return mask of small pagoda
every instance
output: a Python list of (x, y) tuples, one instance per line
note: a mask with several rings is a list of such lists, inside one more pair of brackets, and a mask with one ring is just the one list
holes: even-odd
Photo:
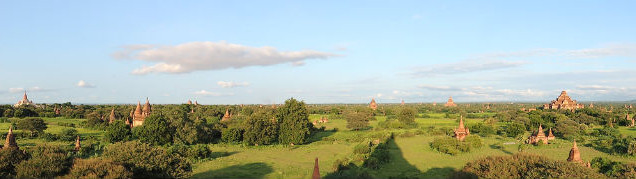
[(221, 120), (222, 121), (229, 121), (231, 119), (232, 115), (229, 111), (229, 109), (226, 109), (226, 111), (224, 115)]
[(464, 140), (466, 136), (470, 135), (470, 133), (469, 129), (464, 126), (463, 118), (464, 117), (460, 115), (460, 119), (458, 128), (454, 129), (455, 138), (458, 140), (462, 141)]
[(15, 135), (13, 133), (12, 127), (10, 127), (6, 137), (6, 140), (2, 149), (7, 149), (11, 148), (15, 149), (19, 149), (18, 145), (17, 144), (15, 139)]
[(454, 103), (452, 96), (450, 96), (447, 102), (444, 106), (447, 107), (454, 107), (458, 106)]
[(132, 118), (132, 122), (128, 121), (127, 120), (128, 124), (132, 127), (135, 127), (143, 125), (143, 123), (146, 117), (150, 116), (151, 110), (151, 106), (149, 102), (148, 97), (145, 104), (142, 109), (140, 102), (138, 100), (138, 103), (134, 111), (135, 112), (131, 111), (130, 115)]
[(374, 98), (372, 98), (371, 103), (370, 101), (369, 107), (374, 110), (376, 110), (378, 106)]
[(75, 144), (74, 151), (76, 151), (76, 152), (80, 150), (81, 149), (80, 136), (77, 136)]
[(569, 156), (567, 160), (569, 162), (578, 163), (589, 168), (591, 168), (590, 162), (585, 162), (581, 159), (580, 152), (577, 146), (576, 141), (575, 139), (573, 142), (573, 146), (570, 151)]
[(313, 172), (312, 177), (312, 179), (318, 179), (322, 178), (320, 176), (319, 167), (318, 158), (315, 158), (315, 163)]
[(531, 144), (537, 144), (540, 142), (547, 145), (549, 140), (554, 140), (554, 134), (553, 136), (551, 128), (547, 137), (543, 130), (542, 125), (539, 125), (538, 130), (536, 133), (534, 133), (530, 136), (528, 138), (526, 142), (526, 143)]

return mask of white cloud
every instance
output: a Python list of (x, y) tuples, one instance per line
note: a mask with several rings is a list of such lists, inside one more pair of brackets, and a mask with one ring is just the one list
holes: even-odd
[(232, 96), (235, 94), (233, 93), (223, 93), (213, 92), (205, 90), (202, 90), (194, 92), (194, 94), (204, 96), (213, 96), (217, 97), (222, 96)]
[(87, 88), (94, 88), (97, 87), (93, 85), (88, 83), (83, 80), (80, 80), (77, 84), (78, 87)]
[(9, 88), (8, 92), (9, 91), (11, 93), (21, 93), (25, 91), (30, 92), (41, 92), (54, 91), (50, 89), (45, 89), (37, 86), (26, 89), (21, 87), (17, 88)]
[(430, 67), (420, 67), (413, 70), (412, 75), (419, 77), (422, 77), (436, 75), (447, 75), (485, 71), (496, 70), (500, 69), (517, 67), (527, 63), (522, 61), (515, 61), (493, 60), (482, 61), (478, 60), (465, 60), (458, 62), (454, 63), (442, 64), (434, 65)]
[(599, 58), (615, 56), (628, 57), (636, 57), (636, 44), (611, 44), (609, 45), (605, 45), (601, 47), (595, 48), (590, 48), (571, 50), (567, 50), (548, 48), (544, 48), (507, 52), (501, 52), (481, 54), (476, 56), (477, 59), (507, 58), (516, 57), (540, 57), (544, 56), (563, 57), (574, 59), (582, 59)]
[(247, 82), (230, 82), (222, 81), (218, 81), (217, 84), (222, 87), (225, 88), (244, 87), (247, 86), (251, 85)]
[(167, 73), (171, 74), (186, 73), (197, 71), (216, 70), (235, 68), (235, 69), (252, 66), (266, 66), (287, 63), (297, 66), (310, 59), (327, 59), (338, 55), (329, 53), (310, 50), (294, 51), (279, 51), (273, 47), (252, 47), (229, 43), (223, 41), (219, 42), (192, 42), (171, 46), (136, 45), (130, 46), (126, 46), (121, 50), (112, 54), (112, 57), (118, 59), (132, 59), (156, 63), (151, 66), (146, 66), (133, 70), (132, 74), (142, 75), (150, 73)]
[(448, 86), (438, 85), (428, 85), (424, 84), (422, 85), (418, 85), (418, 88), (420, 88), (435, 91), (456, 91), (461, 90), (460, 88), (456, 88)]

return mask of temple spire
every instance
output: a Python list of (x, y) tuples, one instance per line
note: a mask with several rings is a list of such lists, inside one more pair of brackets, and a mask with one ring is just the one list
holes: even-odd
[(465, 128), (463, 120), (463, 116), (461, 115), (460, 116), (459, 128), (461, 129), (464, 129)]
[(567, 161), (572, 162), (582, 162), (580, 155), (580, 152), (577, 146), (576, 141), (575, 139), (573, 142), (573, 146), (570, 151), (569, 156), (567, 160)]
[(77, 136), (75, 144), (75, 148), (74, 149), (75, 151), (79, 151), (81, 147), (80, 138), (80, 136)]
[(24, 91), (23, 100), (27, 101), (25, 100), (28, 100), (27, 94), (26, 90)]
[(318, 158), (316, 157), (315, 159), (315, 163), (313, 172), (312, 179), (320, 179), (320, 175), (319, 168)]
[(3, 149), (14, 148), (18, 149), (19, 148), (17, 144), (15, 139), (15, 135), (13, 133), (12, 126), (11, 126), (7, 134), (6, 140), (4, 145)]
[(140, 101), (139, 100), (134, 113), (135, 114), (141, 115), (142, 113)]

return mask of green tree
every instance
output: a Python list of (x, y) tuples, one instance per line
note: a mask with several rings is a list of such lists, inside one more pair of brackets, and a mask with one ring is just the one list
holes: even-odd
[(238, 143), (242, 141), (243, 141), (243, 135), (244, 131), (242, 129), (235, 127), (231, 127), (233, 128), (228, 128), (223, 130), (222, 133), (222, 139), (224, 142), (231, 143)]
[(132, 172), (128, 171), (125, 167), (110, 160), (95, 158), (91, 159), (76, 159), (68, 175), (65, 176), (68, 178), (84, 179), (99, 178), (113, 178), (111, 179), (120, 178), (132, 178)]
[(526, 129), (525, 125), (518, 123), (510, 123), (505, 126), (503, 131), (505, 132), (506, 136), (515, 138), (524, 133)]
[(369, 124), (369, 122), (373, 117), (373, 113), (365, 111), (360, 111), (350, 110), (345, 112), (344, 117), (347, 122), (347, 123), (346, 127), (352, 130), (360, 130), (368, 128)]
[(154, 145), (163, 145), (172, 142), (172, 139), (174, 130), (171, 130), (166, 120), (163, 116), (159, 115), (152, 115), (144, 119), (143, 125), (133, 128), (133, 132), (134, 136), (144, 143), (148, 143)]
[(37, 146), (32, 152), (31, 155), (31, 159), (20, 163), (16, 168), (17, 176), (19, 178), (51, 178), (62, 175), (67, 172), (71, 165), (72, 164), (71, 157), (66, 154), (68, 152), (57, 146), (44, 145)]
[(556, 161), (542, 156), (522, 153), (518, 153), (513, 155), (499, 156), (491, 156), (473, 161), (466, 164), (461, 173), (468, 173), (480, 178), (605, 178), (604, 176), (589, 168), (580, 165), (580, 164), (568, 162), (563, 160)]
[(41, 118), (24, 118), (26, 119), (19, 120), (17, 124), (18, 129), (27, 130), (31, 132), (31, 136), (34, 136), (42, 132), (47, 129), (47, 125), (46, 124)]
[(76, 129), (70, 128), (67, 128), (63, 129), (60, 135), (60, 140), (69, 141), (74, 141), (78, 135), (78, 133)]
[(11, 176), (17, 175), (16, 174), (15, 167), (21, 162), (28, 159), (29, 155), (25, 152), (16, 148), (8, 148), (6, 149), (0, 149), (0, 178), (13, 178), (9, 176)]
[(415, 109), (408, 107), (402, 107), (397, 116), (398, 120), (404, 124), (414, 124), (415, 122), (415, 118), (417, 114), (417, 112)]
[(243, 140), (249, 144), (265, 145), (274, 143), (277, 138), (278, 132), (278, 127), (276, 123), (275, 115), (273, 111), (267, 110), (259, 110), (251, 115), (245, 120), (244, 124), (245, 132), (243, 135)]
[(308, 118), (308, 112), (305, 103), (292, 98), (287, 100), (286, 100), (284, 105), (277, 109), (277, 119), (281, 121), (279, 121), (280, 126), (279, 137), (279, 142), (283, 144), (301, 144), (305, 143), (310, 135), (310, 130), (311, 124)]
[(177, 155), (170, 155), (167, 151), (160, 147), (154, 147), (148, 144), (137, 141), (130, 141), (128, 142), (120, 142), (107, 146), (104, 152), (104, 158), (112, 160), (113, 162), (121, 164), (134, 174), (132, 178), (186, 178), (190, 176), (192, 171), (192, 167), (190, 162), (187, 159)]
[(33, 110), (29, 108), (25, 107), (19, 107), (14, 110), (13, 118), (14, 117), (22, 118), (27, 117), (35, 117), (39, 115)]
[(119, 142), (122, 141), (126, 141), (130, 139), (132, 134), (131, 131), (130, 126), (125, 124), (123, 121), (118, 120), (110, 124), (107, 129), (105, 134), (104, 135), (105, 140), (111, 143)]

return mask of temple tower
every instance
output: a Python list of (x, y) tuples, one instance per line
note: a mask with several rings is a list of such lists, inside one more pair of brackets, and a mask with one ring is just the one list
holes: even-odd
[(80, 136), (77, 136), (75, 144), (74, 151), (79, 151), (81, 149)]
[(378, 109), (376, 108), (378, 107), (376, 102), (374, 98), (372, 98), (371, 103), (370, 101), (369, 107), (374, 110)]
[(109, 123), (113, 123), (116, 119), (115, 112), (115, 108), (113, 107), (109, 116)]
[(10, 127), (10, 128), (7, 135), (6, 140), (2, 149), (6, 149), (11, 148), (19, 149), (18, 145), (17, 144), (15, 139), (15, 135), (13, 134), (12, 127)]
[(469, 129), (464, 126), (463, 118), (464, 117), (460, 115), (460, 119), (458, 129), (457, 127), (454, 131), (455, 137), (457, 140), (463, 141), (467, 135), (468, 136), (470, 134)]
[(572, 162), (582, 163), (582, 160), (580, 156), (580, 152), (578, 148), (575, 140), (574, 139), (573, 146), (570, 151), (569, 156), (567, 160), (567, 161)]
[(457, 106), (454, 102), (452, 96), (450, 96), (447, 102), (444, 106), (447, 107), (453, 107)]
[(312, 179), (318, 179), (322, 178), (320, 176), (319, 167), (318, 158), (315, 158), (315, 163), (313, 172)]
[(231, 118), (231, 112), (230, 114), (229, 109), (226, 109), (226, 111), (224, 115), (225, 116), (223, 116), (221, 121), (229, 121)]
[(549, 128), (549, 134), (548, 132), (547, 140), (554, 140), (555, 138), (555, 137), (552, 132), (551, 128)]

